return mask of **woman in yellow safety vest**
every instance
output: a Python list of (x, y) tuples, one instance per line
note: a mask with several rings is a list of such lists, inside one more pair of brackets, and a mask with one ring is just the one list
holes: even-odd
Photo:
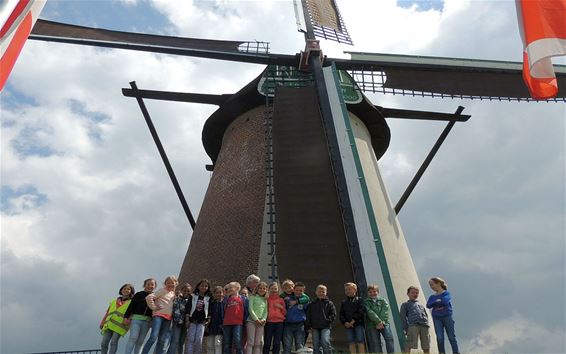
[(133, 285), (129, 284), (124, 284), (119, 291), (119, 297), (111, 301), (105, 315), (100, 323), (100, 327), (102, 336), (101, 349), (101, 354), (115, 354), (117, 350), (119, 338), (124, 336), (130, 327), (124, 323), (124, 315), (131, 301), (132, 296), (135, 293)]

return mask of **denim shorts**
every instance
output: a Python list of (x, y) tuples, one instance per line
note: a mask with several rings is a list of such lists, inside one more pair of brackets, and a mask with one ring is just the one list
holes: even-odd
[(347, 342), (352, 343), (364, 343), (365, 341), (364, 326), (360, 325), (361, 326), (356, 326), (353, 328), (345, 328), (345, 330)]

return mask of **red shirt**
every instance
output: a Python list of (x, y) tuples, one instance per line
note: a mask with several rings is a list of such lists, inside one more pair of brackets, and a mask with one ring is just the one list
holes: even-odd
[(223, 325), (243, 325), (244, 319), (244, 300), (239, 295), (235, 296), (228, 297), (225, 301), (224, 316)]
[[(286, 313), (285, 305), (285, 301), (277, 293), (276, 295), (268, 297), (268, 313), (267, 322), (277, 323), (284, 322)], [(276, 306), (277, 304), (281, 306), (281, 308)]]

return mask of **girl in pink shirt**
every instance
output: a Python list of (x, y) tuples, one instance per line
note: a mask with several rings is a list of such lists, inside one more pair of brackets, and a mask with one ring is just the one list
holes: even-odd
[(172, 312), (173, 302), (175, 298), (175, 289), (178, 283), (175, 276), (168, 276), (165, 280), (164, 287), (146, 297), (146, 301), (149, 307), (153, 312), (152, 316), (151, 333), (147, 341), (142, 350), (142, 354), (148, 354), (156, 340), (157, 342), (155, 352), (155, 354), (164, 354), (164, 347), (167, 337), (172, 317)]
[(263, 354), (269, 354), (273, 341), (273, 346), (272, 353), (280, 353), (280, 345), (283, 333), (283, 327), (286, 314), (285, 302), (283, 298), (280, 297), (279, 292), (279, 286), (277, 282), (274, 282), (269, 285), (269, 295), (267, 300), (268, 304), (268, 312), (267, 321), (265, 326)]

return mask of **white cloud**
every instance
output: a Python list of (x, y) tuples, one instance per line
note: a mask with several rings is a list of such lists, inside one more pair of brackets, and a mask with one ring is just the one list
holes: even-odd
[(549, 328), (539, 323), (534, 323), (517, 312), (509, 317), (491, 324), (468, 341), (462, 345), (462, 351), (473, 353), (500, 353), (504, 352), (521, 353), (561, 353), (566, 350), (564, 339), (566, 335), (563, 328)]
[(384, 171), (384, 176), (391, 176), (395, 175), (400, 176), (412, 176), (416, 168), (415, 163), (405, 154), (400, 152), (398, 153), (394, 153), (388, 154), (383, 157), (382, 164), (388, 167)]
[(118, 0), (121, 2), (125, 5), (128, 6), (134, 6), (138, 4), (138, 0)]

